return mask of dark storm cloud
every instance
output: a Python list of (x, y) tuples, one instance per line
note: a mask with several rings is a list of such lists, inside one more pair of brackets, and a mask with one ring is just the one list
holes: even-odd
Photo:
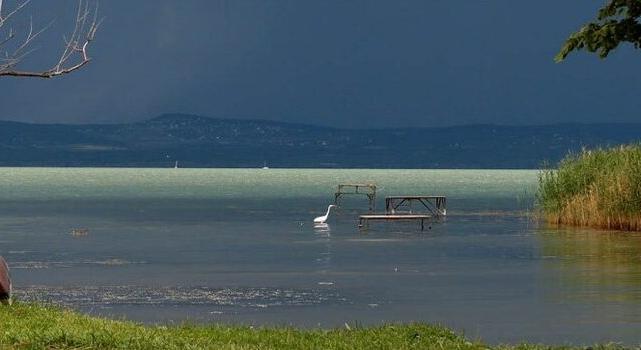
[[(605, 61), (583, 54), (573, 55), (565, 64), (555, 64), (552, 59), (566, 35), (594, 16), (601, 0), (529, 1), (500, 0), (469, 1), (405, 1), (203, 0), (103, 0), (100, 4), (105, 20), (91, 54), (96, 58), (86, 69), (66, 78), (47, 81), (0, 78), (1, 119), (43, 122), (115, 122), (140, 120), (167, 112), (183, 112), (210, 116), (269, 119), (354, 127), (422, 126), (476, 123), (535, 124), (565, 121), (636, 121), (641, 101), (636, 95), (641, 89), (641, 53), (624, 48)], [(40, 23), (56, 17), (56, 24), (43, 39), (30, 64), (43, 65), (42, 56), (50, 57), (56, 53), (61, 34), (68, 28), (75, 7), (75, 0), (34, 1), (28, 9)]]

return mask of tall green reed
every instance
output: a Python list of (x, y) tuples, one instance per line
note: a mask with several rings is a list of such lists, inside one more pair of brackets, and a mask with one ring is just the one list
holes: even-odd
[(568, 155), (561, 161), (556, 169), (544, 168), (539, 175), (539, 187), (537, 195), (537, 204), (544, 217), (551, 223), (590, 226), (609, 229), (641, 230), (641, 145), (627, 145), (613, 148), (589, 150), (585, 149), (578, 153)]

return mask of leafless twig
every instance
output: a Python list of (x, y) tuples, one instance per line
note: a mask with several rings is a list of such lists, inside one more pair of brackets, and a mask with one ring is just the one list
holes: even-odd
[(65, 45), (62, 53), (56, 63), (49, 69), (42, 71), (21, 70), (17, 68), (24, 58), (33, 51), (30, 47), (34, 40), (51, 26), (53, 22), (39, 30), (34, 30), (33, 20), (30, 20), (29, 31), (19, 44), (13, 46), (12, 51), (7, 48), (10, 42), (17, 39), (17, 32), (12, 28), (4, 28), (12, 17), (32, 1), (26, 0), (20, 2), (10, 11), (6, 14), (3, 13), (3, 0), (0, 1), (0, 76), (29, 77), (50, 78), (67, 74), (75, 71), (83, 67), (90, 62), (91, 58), (88, 51), (89, 47), (94, 40), (101, 21), (98, 17), (98, 5), (92, 6), (88, 0), (78, 0), (78, 10), (75, 20), (75, 26), (70, 36), (64, 38)]

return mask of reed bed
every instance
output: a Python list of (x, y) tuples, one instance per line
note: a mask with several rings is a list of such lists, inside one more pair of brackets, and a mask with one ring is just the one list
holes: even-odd
[(560, 162), (557, 169), (545, 169), (540, 172), (537, 201), (543, 217), (550, 223), (555, 224), (591, 227), (612, 230), (641, 231), (641, 145), (628, 145), (607, 149), (585, 150), (577, 154), (570, 154)]

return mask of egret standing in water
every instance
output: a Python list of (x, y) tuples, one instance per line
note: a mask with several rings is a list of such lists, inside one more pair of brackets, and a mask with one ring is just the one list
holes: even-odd
[(320, 216), (315, 218), (314, 221), (315, 224), (322, 224), (326, 223), (327, 220), (329, 215), (332, 208), (336, 207), (336, 205), (329, 205), (327, 211), (327, 212), (324, 216)]

